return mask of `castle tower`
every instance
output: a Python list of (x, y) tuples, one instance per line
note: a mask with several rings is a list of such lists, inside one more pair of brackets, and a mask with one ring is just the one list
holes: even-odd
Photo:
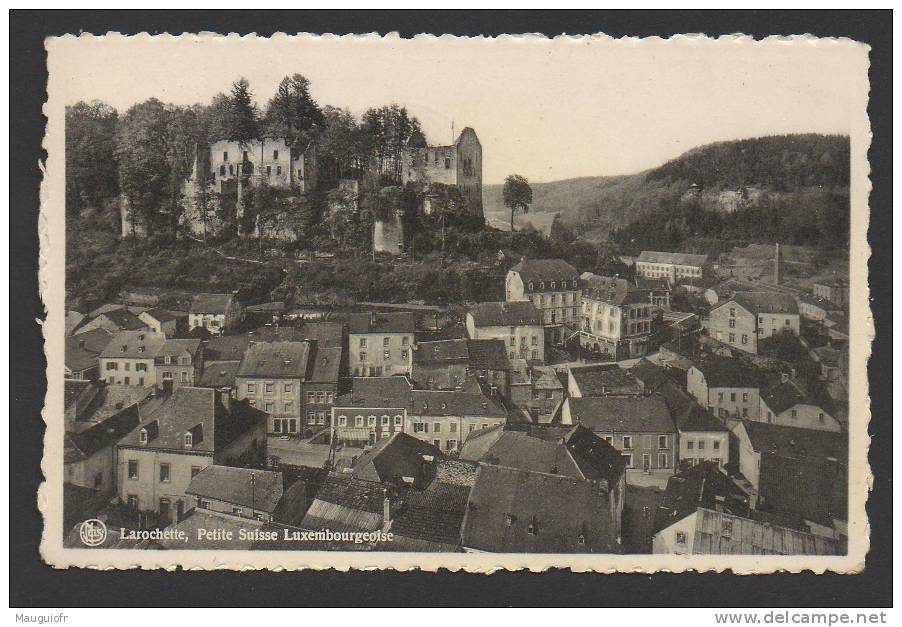
[(775, 251), (774, 268), (774, 285), (780, 285), (783, 280), (783, 254), (781, 249), (781, 245), (777, 242)]

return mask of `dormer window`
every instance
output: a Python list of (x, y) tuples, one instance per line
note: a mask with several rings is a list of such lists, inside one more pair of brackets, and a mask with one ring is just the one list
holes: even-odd
[(139, 353), (144, 353), (145, 351), (145, 347), (143, 346), (139, 346), (137, 350), (138, 350)]
[(527, 527), (527, 532), (531, 535), (537, 535), (538, 531), (538, 527), (536, 518), (534, 516), (531, 521)]
[(185, 448), (192, 448), (193, 444), (193, 434), (189, 432), (188, 432), (184, 434), (184, 444)]
[(551, 289), (555, 289), (555, 282), (553, 281), (550, 282), (550, 287)]
[(447, 406), (446, 402), (442, 402), (441, 406), (443, 410), (447, 408)]
[(534, 284), (533, 282), (529, 282), (528, 287), (529, 290), (532, 291), (534, 290)]
[(541, 290), (543, 290), (545, 286), (544, 285), (544, 281), (542, 281), (541, 283), (540, 281), (539, 288)]
[(120, 352), (126, 352), (127, 350), (127, 345), (122, 345), (120, 350), (122, 351)]
[(142, 444), (147, 444), (148, 442), (148, 432), (146, 428), (142, 428), (140, 431), (139, 436), (139, 442)]

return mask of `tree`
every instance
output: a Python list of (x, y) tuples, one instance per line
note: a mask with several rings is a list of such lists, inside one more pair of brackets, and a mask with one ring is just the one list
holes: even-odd
[(303, 149), (302, 143), (312, 130), (324, 128), (325, 122), (323, 112), (309, 93), (310, 81), (300, 74), (295, 74), (290, 77), (283, 78), (278, 87), (276, 93), (267, 105), (262, 125), (267, 135), (273, 137), (284, 138), (293, 150)]
[(533, 192), (526, 178), (520, 175), (513, 174), (506, 177), (503, 188), (502, 194), (503, 204), (510, 209), (511, 213), (510, 224), (512, 234), (514, 231), (514, 216), (517, 211), (524, 213), (528, 213), (529, 207), (533, 200)]
[(257, 110), (253, 98), (249, 83), (244, 77), (232, 84), (230, 100), (230, 116), (228, 128), (229, 139), (245, 144), (260, 137)]
[(66, 172), (66, 210), (71, 215), (77, 215), (85, 204), (99, 204), (108, 199), (114, 198), (119, 191), (117, 165), (115, 153), (115, 139), (118, 115), (115, 109), (98, 100), (90, 103), (81, 102), (66, 108), (65, 118)]

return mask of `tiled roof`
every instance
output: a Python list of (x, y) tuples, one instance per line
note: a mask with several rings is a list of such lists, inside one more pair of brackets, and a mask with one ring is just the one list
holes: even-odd
[(477, 416), (484, 417), (505, 418), (507, 414), (502, 404), (495, 399), (487, 397), (480, 393), (475, 393), (452, 391), (422, 390), (411, 390), (410, 395), (411, 405), (408, 409), (410, 416)]
[(145, 329), (147, 325), (134, 313), (124, 308), (107, 311), (101, 314), (115, 324), (120, 331)]
[(484, 458), (493, 445), (499, 440), (504, 433), (504, 425), (498, 425), (494, 426), (475, 430), (467, 434), (461, 447), (460, 458), (467, 461), (476, 462)]
[(642, 251), (637, 259), (638, 262), (643, 262), (669, 264), (688, 266), (703, 266), (708, 260), (708, 256), (704, 255), (672, 252), (650, 251)]
[(300, 524), (302, 528), (312, 530), (328, 529), (339, 532), (346, 531), (371, 531), (381, 528), (383, 523), (383, 508), (385, 496), (391, 496), (387, 488), (379, 483), (359, 479), (349, 474), (330, 473), (325, 479), (314, 500)]
[(762, 292), (742, 291), (734, 294), (730, 301), (726, 301), (715, 308), (728, 305), (732, 300), (748, 311), (756, 315), (774, 313), (799, 315), (798, 303), (792, 295), (778, 292)]
[(139, 413), (137, 405), (133, 404), (87, 429), (76, 432), (67, 431), (65, 435), (64, 452), (64, 458), (67, 463), (86, 459), (102, 449), (115, 444), (139, 424)]
[(89, 428), (94, 425), (102, 422), (117, 414), (125, 408), (138, 403), (146, 404), (152, 390), (145, 387), (120, 384), (103, 384), (86, 412), (79, 417), (73, 428), (78, 431)]
[(214, 500), (223, 501), (234, 505), (243, 506), (270, 513), (274, 512), (283, 494), (282, 474), (277, 472), (220, 465), (211, 465), (204, 468), (193, 478), (184, 493)]
[(164, 334), (147, 331), (121, 331), (112, 337), (107, 346), (100, 355), (101, 358), (118, 359), (122, 358), (129, 359), (152, 359), (159, 354), (167, 340)]
[(410, 490), (406, 492), (401, 502), (391, 514), (392, 521), (390, 530), (394, 535), (448, 545), (459, 545), (461, 526), (465, 515), (470, 488), (462, 485), (448, 484), (434, 480), (425, 490)]
[(414, 363), (428, 364), (437, 363), (467, 363), (469, 359), (468, 341), (465, 339), (451, 339), (418, 343), (413, 353), (413, 359)]
[(98, 357), (107, 346), (112, 338), (112, 334), (101, 328), (65, 338), (65, 366), (74, 372), (85, 370), (98, 365)]
[(261, 377), (306, 379), (310, 349), (310, 344), (306, 342), (255, 342), (250, 344), (244, 354), (236, 376), (241, 377)]
[(542, 313), (530, 302), (526, 300), (521, 302), (491, 302), (479, 303), (470, 308), (469, 313), (473, 318), (476, 327), (497, 326), (520, 326), (527, 325), (538, 326), (542, 325)]
[(674, 382), (668, 380), (658, 388), (668, 405), (678, 430), (683, 433), (694, 432), (724, 432), (728, 430), (722, 421), (715, 417), (711, 411), (700, 406), (695, 399), (678, 388)]
[(297, 328), (299, 331), (302, 339), (308, 339), (317, 341), (319, 347), (342, 347), (343, 326), (341, 322), (329, 321), (308, 321), (300, 324)]
[(180, 314), (166, 309), (158, 308), (153, 308), (147, 310), (143, 313), (162, 323), (165, 322), (178, 319), (185, 316), (185, 314)]
[[(524, 259), (510, 270), (518, 273), (522, 279), (529, 292), (528, 283), (533, 281), (535, 290), (539, 288), (538, 283), (542, 281), (546, 282), (555, 281), (569, 281), (576, 280), (579, 275), (578, 271), (568, 263), (561, 259)], [(550, 285), (545, 284), (546, 289), (550, 289)]]
[(618, 553), (617, 535), (610, 522), (612, 515), (608, 508), (609, 498), (607, 489), (593, 482), (572, 479), (559, 475), (553, 475), (482, 464), (471, 491), (462, 527), (462, 543), (464, 547), (493, 552), (512, 553)]
[[(232, 401), (228, 410), (216, 400), (216, 391), (212, 389), (181, 386), (155, 409), (142, 416), (141, 424), (119, 443), (125, 446), (142, 446), (150, 449), (185, 450), (184, 435), (190, 431), (194, 436), (191, 451), (212, 453), (229, 444), (242, 434), (266, 420), (266, 414), (249, 406), (246, 402)], [(146, 428), (150, 437), (146, 446), (140, 443), (140, 428)]]
[(161, 347), (157, 355), (161, 357), (169, 356), (174, 357), (178, 356), (185, 352), (193, 356), (197, 354), (201, 346), (201, 340), (197, 339), (167, 339)]
[(331, 383), (337, 383), (339, 378), (342, 354), (343, 350), (341, 347), (322, 347), (316, 344), (312, 349), (310, 360), (310, 372), (308, 380), (312, 382)]
[(646, 396), (569, 398), (566, 402), (570, 403), (570, 411), (573, 421), (595, 432), (601, 431), (663, 433), (670, 433), (676, 430), (668, 407), (663, 397), (659, 393)]
[(812, 404), (818, 404), (813, 400), (809, 401), (806, 394), (801, 390), (797, 384), (792, 381), (786, 381), (784, 382), (778, 382), (762, 390), (760, 394), (762, 400), (774, 413), (778, 414), (799, 404), (809, 402)]
[(76, 401), (86, 390), (94, 385), (93, 381), (81, 380), (74, 380), (68, 379), (64, 381), (64, 407), (68, 408), (70, 404)]
[(646, 291), (635, 288), (625, 279), (595, 275), (584, 279), (583, 297), (618, 306), (622, 305), (648, 303), (648, 295)]
[(758, 388), (763, 382), (764, 374), (755, 367), (739, 359), (719, 356), (711, 356), (694, 364), (695, 368), (701, 371), (709, 388), (729, 387), (736, 388)]
[(554, 368), (550, 366), (533, 366), (530, 370), (531, 385), (538, 390), (563, 390), (565, 387)]
[(337, 399), (335, 406), (348, 407), (384, 407), (401, 408), (406, 407), (409, 401), (409, 396), (412, 386), (405, 376), (393, 376), (389, 377), (352, 378), (352, 389), (350, 393), (343, 395)]
[(695, 512), (700, 507), (723, 509), (734, 514), (747, 515), (750, 509), (748, 497), (715, 462), (703, 462), (697, 465), (688, 467), (669, 478), (663, 500), (657, 510), (654, 523), (654, 532), (658, 532)]
[(580, 391), (583, 396), (593, 396), (635, 394), (641, 394), (644, 388), (642, 383), (635, 378), (630, 370), (622, 369), (616, 364), (598, 365), (574, 367), (569, 368), (569, 374), (575, 381)]
[(225, 314), (232, 303), (234, 296), (233, 294), (225, 294), (203, 293), (194, 296), (190, 307), (190, 313), (205, 314)]
[(707, 508), (699, 508), (693, 542), (693, 554), (722, 555), (730, 554), (743, 555), (840, 555), (846, 552), (845, 543), (829, 538), (733, 515)]
[[(398, 432), (386, 439), (382, 439), (369, 451), (359, 458), (352, 470), (353, 476), (370, 481), (400, 485), (404, 483), (404, 476), (413, 479), (413, 485), (423, 487), (431, 480), (434, 473), (434, 463), (443, 456), (440, 449), (408, 434)], [(424, 460), (425, 455), (433, 458), (431, 465)]]
[(655, 391), (662, 385), (670, 380), (665, 368), (654, 363), (643, 357), (639, 362), (629, 369), (635, 379), (641, 382), (645, 390), (651, 392)]
[(848, 438), (847, 434), (786, 426), (746, 420), (742, 423), (755, 451), (795, 459), (835, 459), (842, 464), (847, 464), (848, 450)]
[(415, 330), (415, 318), (412, 312), (394, 312), (392, 313), (378, 313), (374, 314), (368, 313), (348, 314), (346, 318), (350, 334), (393, 333), (403, 333), (412, 334)]
[(240, 365), (240, 361), (234, 360), (229, 361), (205, 361), (203, 372), (197, 383), (197, 387), (219, 388), (234, 387), (236, 374)]
[(503, 340), (499, 339), (483, 339), (479, 340), (467, 340), (468, 349), (470, 364), (472, 368), (480, 370), (509, 370), (511, 366), (508, 358), (508, 354)]
[(671, 291), (671, 285), (667, 278), (652, 278), (641, 276), (637, 276), (635, 280), (635, 285), (637, 289), (648, 291)]
[(224, 335), (210, 337), (204, 341), (205, 347), (205, 359), (216, 360), (233, 360), (240, 361), (252, 339), (246, 335)]

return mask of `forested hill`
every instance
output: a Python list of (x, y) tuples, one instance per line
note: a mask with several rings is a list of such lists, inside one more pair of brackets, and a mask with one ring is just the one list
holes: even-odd
[[(712, 240), (780, 241), (828, 247), (844, 245), (848, 237), (849, 137), (807, 134), (778, 136), (722, 142), (696, 148), (652, 170), (629, 176), (584, 178), (534, 185), (533, 212), (561, 213), (563, 220), (585, 238), (597, 240), (612, 238), (630, 250), (655, 246), (670, 249), (692, 249), (695, 240), (706, 246)], [(486, 208), (502, 210), (499, 189), (486, 189)]]

